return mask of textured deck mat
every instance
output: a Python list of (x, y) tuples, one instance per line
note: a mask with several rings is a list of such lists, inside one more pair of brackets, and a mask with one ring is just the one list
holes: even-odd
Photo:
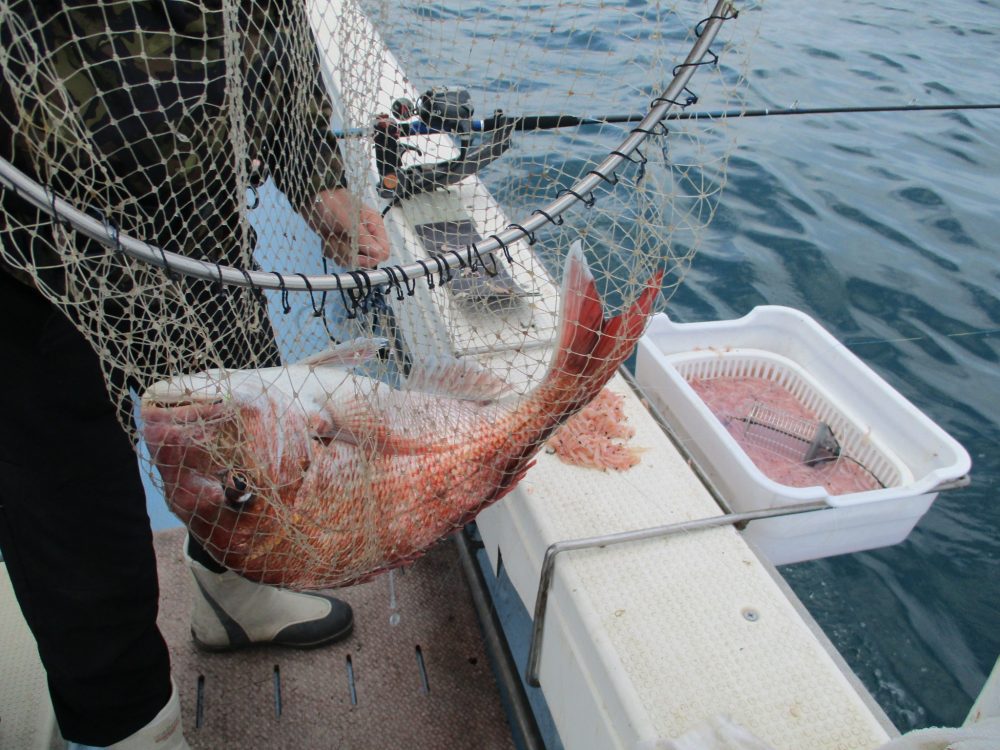
[(180, 691), (186, 737), (194, 750), (225, 750), (229, 748), (430, 748), (514, 748), (455, 548), (450, 542), (438, 546), (412, 567), (337, 593), (355, 609), (355, 631), (346, 642), (310, 651), (263, 648), (228, 654), (205, 654), (195, 648), (189, 635), (190, 577), (181, 557), (183, 530), (177, 529), (155, 535), (161, 590), (160, 627), (170, 647), (174, 677)]

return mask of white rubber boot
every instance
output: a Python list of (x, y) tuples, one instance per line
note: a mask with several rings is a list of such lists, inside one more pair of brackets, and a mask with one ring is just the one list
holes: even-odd
[(108, 750), (191, 750), (182, 732), (181, 711), (176, 685), (173, 685), (171, 696), (167, 703), (151, 722), (127, 738), (109, 746)]
[(188, 556), (185, 541), (185, 557), (195, 583), (191, 625), (192, 634), (196, 645), (204, 650), (215, 651), (233, 650), (255, 645), (277, 645), (299, 648), (311, 648), (343, 639), (351, 633), (353, 626), (353, 614), (349, 605), (331, 596), (312, 592), (294, 592), (251, 582), (230, 571), (216, 574)]

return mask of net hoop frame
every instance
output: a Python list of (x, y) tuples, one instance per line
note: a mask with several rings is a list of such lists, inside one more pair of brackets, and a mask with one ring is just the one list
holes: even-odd
[(424, 259), (404, 266), (385, 267), (367, 271), (309, 275), (240, 269), (184, 256), (118, 232), (107, 220), (98, 219), (76, 208), (0, 157), (0, 188), (11, 190), (58, 221), (65, 222), (91, 239), (142, 262), (162, 268), (168, 272), (234, 286), (286, 291), (323, 291), (367, 289), (397, 282), (399, 278), (412, 279), (423, 277), (440, 269), (440, 263), (452, 271), (471, 264), (472, 256), (490, 255), (523, 238), (532, 238), (535, 231), (549, 222), (560, 223), (559, 217), (575, 204), (593, 205), (593, 191), (603, 183), (611, 183), (617, 170), (626, 162), (638, 163), (632, 156), (657, 125), (661, 127), (673, 106), (688, 106), (680, 101), (696, 68), (702, 65), (724, 22), (737, 17), (738, 13), (731, 0), (717, 0), (711, 13), (695, 27), (696, 40), (684, 61), (675, 67), (673, 78), (660, 96), (653, 99), (649, 111), (624, 141), (595, 168), (543, 208), (537, 209), (525, 220), (466, 248), (467, 261), (459, 251), (433, 257), (433, 268)]

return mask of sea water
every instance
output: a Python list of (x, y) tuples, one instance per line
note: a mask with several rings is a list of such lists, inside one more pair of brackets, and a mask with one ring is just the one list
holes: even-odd
[[(781, 572), (898, 728), (960, 724), (1000, 652), (1000, 361), (1000, 111), (939, 113), (851, 114), (746, 120), (738, 124), (738, 140), (718, 214), (686, 280), (671, 302), (670, 315), (683, 322), (739, 317), (760, 304), (788, 305), (807, 312), (966, 447), (974, 460), (970, 487), (942, 494), (905, 543), (890, 548), (783, 567)], [(972, 0), (943, 3), (847, 0), (836, 4), (768, 0), (755, 8), (761, 33), (750, 53), (748, 107), (977, 103), (996, 99), (1000, 88), (1000, 5)]]

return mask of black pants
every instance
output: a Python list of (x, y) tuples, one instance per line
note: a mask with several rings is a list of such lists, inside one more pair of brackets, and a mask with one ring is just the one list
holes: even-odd
[[(67, 740), (101, 746), (123, 739), (149, 722), (168, 701), (171, 689), (168, 650), (157, 627), (158, 587), (151, 531), (136, 456), (110, 402), (96, 354), (69, 321), (40, 295), (0, 270), (0, 329), (4, 355), (0, 368), (0, 546), (20, 607), (37, 642), (60, 729)], [(192, 546), (191, 555), (218, 571), (222, 571), (200, 547)]]

